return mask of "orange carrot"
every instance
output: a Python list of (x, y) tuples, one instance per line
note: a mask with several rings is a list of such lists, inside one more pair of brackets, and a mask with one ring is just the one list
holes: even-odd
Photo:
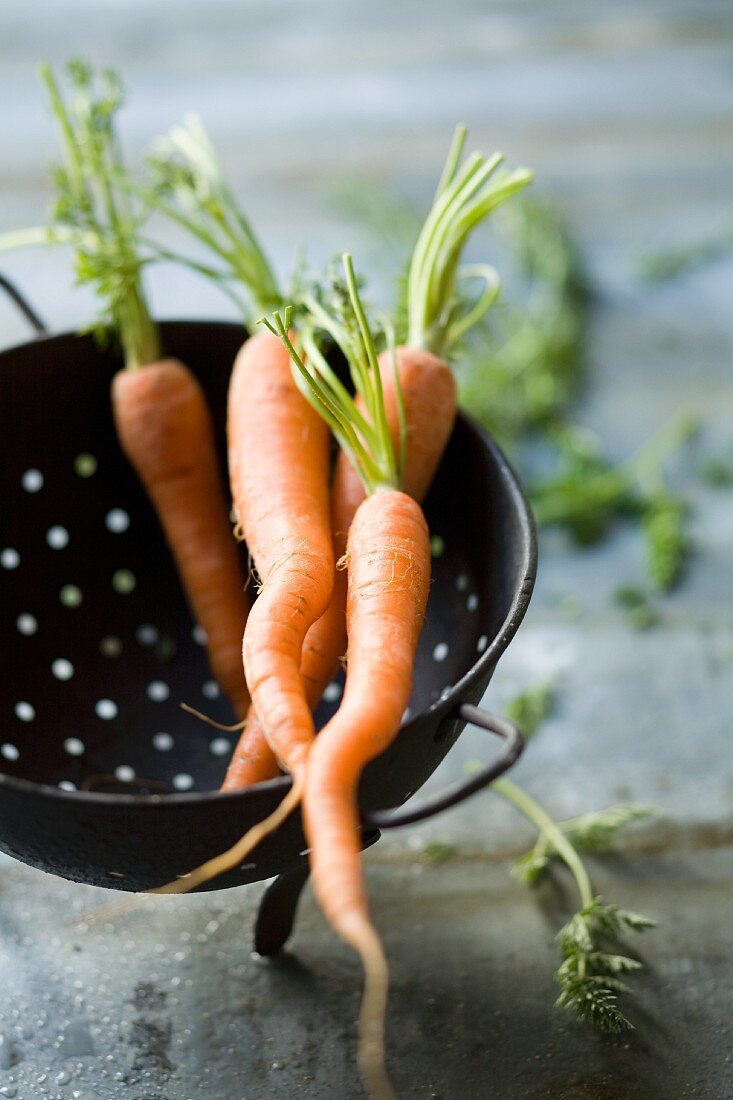
[[(298, 389), (291, 370), (288, 352), (276, 336), (264, 331), (247, 340), (237, 356), (230, 384), (228, 406), (229, 469), (233, 499), (240, 533), (245, 537), (262, 584), (245, 627), (242, 653), (253, 709), (276, 761), (292, 774), (294, 784), (274, 812), (243, 836), (234, 846), (181, 878), (156, 889), (155, 893), (184, 893), (240, 863), (249, 852), (291, 812), (301, 799), (307, 756), (316, 732), (300, 674), (300, 656), (306, 631), (328, 606), (333, 586), (334, 565), (328, 517), (328, 489), (330, 434), (327, 425)], [(268, 760), (267, 753), (257, 741), (259, 759)]]
[(362, 957), (366, 980), (360, 1020), (359, 1065), (370, 1096), (381, 1100), (395, 1096), (385, 1072), (383, 1024), (386, 1004), (388, 971), (381, 944), (369, 918), (360, 862), (361, 840), (356, 796), (359, 777), (366, 763), (385, 750), (397, 734), (411, 690), (413, 664), (427, 601), (430, 571), (430, 553), (427, 526), (418, 503), (400, 491), (378, 490), (359, 507), (348, 536), (348, 598), (347, 602), (348, 664), (345, 692), (338, 712), (320, 732), (310, 753), (303, 802), (305, 833), (311, 849), (310, 859), (313, 891), (331, 925)]
[[(360, 1018), (359, 1066), (371, 1100), (392, 1100), (395, 1096), (385, 1066), (384, 1035), (388, 972), (380, 940), (370, 920), (360, 862), (361, 845), (357, 799), (358, 780), (366, 764), (384, 750), (396, 736), (411, 693), (413, 663), (427, 603), (430, 572), (430, 549), (427, 525), (418, 502), (398, 488), (406, 452), (403, 441), (405, 418), (401, 414), (398, 446), (393, 443), (385, 409), (381, 374), (374, 343), (359, 296), (350, 255), (344, 254), (345, 291), (339, 286), (337, 319), (316, 304), (316, 321), (328, 329), (344, 352), (361, 405), (348, 394), (323, 357), (306, 323), (301, 342), (310, 359), (309, 366), (292, 344), (281, 316), (275, 314), (275, 328), (289, 351), (310, 401), (324, 416), (359, 475), (367, 496), (357, 507), (346, 542), (348, 664), (345, 693), (338, 711), (317, 737), (308, 755), (302, 807), (315, 894), (333, 927), (359, 954), (364, 965), (365, 985)], [(397, 379), (395, 389), (401, 408), (404, 404)]]
[(192, 373), (178, 361), (167, 359), (135, 369), (117, 372), (112, 385), (114, 419), (122, 448), (138, 474), (156, 510), (173, 555), (193, 614), (205, 632), (212, 671), (240, 718), (246, 712), (249, 700), (241, 663), (241, 639), (249, 603), (245, 590), (235, 541), (232, 536), (217, 465), (212, 424), (204, 394)]
[(306, 750), (314, 733), (311, 714), (305, 698), (299, 668), (303, 640), (310, 625), (325, 611), (331, 595), (334, 567), (328, 519), (328, 490), (330, 439), (328, 427), (300, 393), (293, 378), (287, 351), (271, 333), (262, 332), (248, 340), (236, 361), (230, 386), (228, 428), (231, 482), (236, 515), (261, 580), (261, 591), (250, 615), (243, 642), (243, 658), (247, 680), (257, 715), (278, 758), (292, 772), (303, 768)]

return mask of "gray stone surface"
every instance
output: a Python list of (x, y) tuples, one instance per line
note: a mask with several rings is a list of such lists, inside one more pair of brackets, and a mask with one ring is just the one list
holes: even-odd
[[(634, 840), (638, 850), (598, 868), (598, 885), (608, 897), (660, 917), (664, 926), (642, 944), (651, 972), (638, 979), (637, 1033), (628, 1040), (603, 1040), (551, 1013), (553, 938), (562, 906), (549, 886), (535, 902), (507, 878), (502, 860), (531, 837), (510, 809), (489, 793), (436, 822), (386, 838), (369, 857), (372, 895), (394, 969), (390, 1051), (401, 1095), (414, 1097), (589, 1100), (733, 1098), (730, 993), (733, 782), (729, 721), (733, 700), (732, 495), (701, 488), (690, 471), (700, 457), (730, 441), (733, 404), (733, 262), (724, 260), (666, 286), (645, 286), (635, 277), (636, 256), (645, 247), (692, 241), (730, 226), (733, 167), (733, 26), (729, 0), (614, 0), (601, 8), (575, 0), (403, 4), (225, 0), (146, 1), (3, 0), (0, 13), (0, 231), (40, 221), (48, 200), (45, 171), (53, 140), (33, 67), (42, 56), (58, 61), (77, 51), (122, 66), (131, 92), (124, 130), (132, 154), (193, 105), (203, 114), (243, 200), (282, 272), (303, 240), (316, 261), (337, 249), (366, 247), (365, 230), (332, 205), (335, 184), (362, 178), (425, 204), (452, 125), (463, 117), (479, 146), (498, 146), (537, 170), (538, 186), (554, 195), (584, 249), (596, 287), (589, 346), (593, 377), (578, 413), (619, 457), (631, 451), (680, 408), (696, 410), (705, 422), (691, 461), (677, 470), (693, 501), (696, 551), (681, 589), (662, 603), (662, 625), (642, 635), (630, 633), (608, 597), (615, 587), (638, 578), (642, 554), (636, 533), (622, 529), (595, 551), (577, 552), (555, 537), (544, 540), (537, 594), (523, 628), (500, 665), (486, 703), (499, 710), (515, 692), (549, 675), (559, 675), (558, 707), (516, 773), (555, 814), (568, 815), (626, 797), (656, 803), (667, 816)], [(34, 873), (4, 858), (0, 863), (0, 1096), (167, 1100), (358, 1096), (353, 1064), (357, 969), (306, 902), (293, 953), (273, 968), (249, 958), (249, 933), (259, 889), (163, 904), (84, 932), (74, 922), (101, 895)], [(3, 256), (0, 268), (18, 279), (55, 329), (70, 328), (89, 319), (92, 299), (71, 289), (63, 254)], [(162, 268), (151, 280), (160, 315), (231, 316), (227, 302), (187, 276)], [(489, 751), (479, 734), (466, 733), (432, 783), (447, 782)], [(452, 863), (426, 869), (418, 853), (430, 838), (457, 845)], [(26, 338), (23, 323), (0, 301), (0, 342), (5, 346)], [(580, 604), (576, 618), (563, 615), (568, 596)]]

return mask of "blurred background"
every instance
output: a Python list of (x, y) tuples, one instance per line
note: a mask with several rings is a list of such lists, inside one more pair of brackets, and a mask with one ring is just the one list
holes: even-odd
[[(510, 860), (534, 841), (530, 829), (491, 792), (437, 821), (387, 837), (368, 858), (375, 909), (394, 965), (394, 1074), (406, 1097), (470, 1098), (730, 1097), (729, 910), (733, 800), (729, 718), (733, 704), (732, 543), (733, 427), (733, 14), (728, 0), (613, 0), (599, 7), (575, 0), (456, 0), (452, 3), (205, 0), (2, 0), (0, 19), (0, 232), (43, 223), (51, 199), (47, 170), (57, 148), (35, 65), (79, 55), (121, 69), (128, 95), (120, 126), (129, 161), (140, 161), (154, 138), (193, 108), (202, 116), (235, 190), (282, 276), (303, 247), (314, 266), (348, 248), (366, 271), (375, 299), (387, 305), (432, 195), (455, 123), (468, 123), (471, 145), (535, 169), (534, 204), (476, 237), (470, 253), (496, 263), (507, 284), (504, 304), (460, 369), (465, 402), (499, 435), (532, 488), (542, 526), (539, 582), (529, 614), (489, 689), (487, 704), (541, 725), (516, 775), (555, 817), (566, 818), (620, 802), (651, 803), (660, 810), (591, 868), (605, 896), (662, 921), (643, 946), (649, 970), (637, 980), (636, 1035), (608, 1041), (553, 1013), (554, 934), (573, 909), (572, 891), (562, 875), (530, 894), (507, 876)], [(307, 902), (291, 969), (265, 970), (247, 956), (247, 934), (258, 889), (155, 908), (121, 930), (96, 929), (78, 947), (76, 931), (56, 926), (59, 910), (81, 911), (98, 893), (54, 881), (2, 858), (0, 893), (9, 916), (0, 954), (9, 989), (0, 1006), (0, 1095), (29, 1098), (64, 1095), (149, 1099), (355, 1096), (351, 1026), (356, 970)], [(88, 324), (95, 302), (73, 286), (66, 253), (44, 249), (0, 256), (0, 270), (17, 281), (54, 331)], [(233, 317), (232, 306), (215, 289), (169, 266), (149, 277), (155, 311), (160, 317)], [(489, 752), (479, 735), (466, 732), (433, 782), (456, 778)], [(0, 301), (0, 346), (28, 338), (22, 319)], [(643, 448), (654, 486), (627, 462)], [(608, 471), (622, 472), (616, 497), (606, 493)], [(147, 980), (162, 994), (148, 1006), (140, 990)], [(119, 965), (120, 935), (129, 936), (124, 974)], [(249, 1010), (266, 1005), (257, 1035)], [(663, 474), (654, 452), (670, 443)], [(669, 524), (660, 531), (659, 506), (667, 502)]]

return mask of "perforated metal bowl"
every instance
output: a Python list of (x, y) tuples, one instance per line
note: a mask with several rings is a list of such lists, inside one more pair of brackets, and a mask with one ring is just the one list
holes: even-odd
[[(290, 782), (285, 776), (241, 793), (217, 793), (234, 741), (181, 712), (179, 702), (187, 702), (226, 722), (232, 718), (212, 679), (198, 629), (192, 621), (154, 513), (116, 441), (109, 400), (110, 380), (120, 364), (113, 353), (100, 350), (91, 338), (67, 334), (40, 338), (0, 353), (0, 425), (3, 435), (0, 529), (0, 628), (4, 657), (0, 699), (0, 848), (23, 861), (69, 879), (126, 890), (142, 890), (166, 882), (233, 844), (242, 833), (274, 808)], [(521, 749), (521, 739), (512, 726), (475, 708), (524, 614), (533, 586), (536, 550), (532, 519), (518, 481), (494, 441), (462, 414), (425, 507), (433, 538), (433, 581), (410, 707), (395, 745), (367, 769), (360, 793), (367, 830), (426, 816), (485, 784), (510, 765)], [(209, 398), (224, 459), (225, 396), (231, 364), (245, 333), (237, 324), (168, 321), (161, 326), (166, 352), (181, 358), (195, 371)], [(376, 810), (400, 806), (420, 788), (448, 752), (468, 720), (509, 739), (495, 764), (473, 780), (397, 817)], [(301, 824), (296, 814), (241, 867), (210, 885), (224, 888), (304, 866)], [(337, 706), (341, 685), (331, 684), (316, 717), (321, 725)]]

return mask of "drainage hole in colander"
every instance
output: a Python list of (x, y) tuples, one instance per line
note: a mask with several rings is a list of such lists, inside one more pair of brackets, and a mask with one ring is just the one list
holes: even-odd
[(445, 541), (442, 536), (435, 534), (430, 538), (430, 550), (432, 558), (438, 558), (442, 557), (445, 551)]
[(23, 722), (31, 722), (35, 717), (35, 709), (30, 702), (23, 700), (16, 703), (15, 708), (15, 714), (18, 719)]
[(139, 644), (145, 646), (150, 646), (155, 645), (159, 638), (159, 631), (153, 624), (142, 624), (137, 628), (135, 636)]
[(174, 745), (174, 739), (168, 732), (157, 732), (152, 739), (152, 743), (155, 749), (161, 752), (166, 752), (171, 750)]
[(486, 649), (488, 645), (488, 637), (485, 635), (481, 635), (478, 640), (476, 649), (479, 653), (483, 653)]
[(178, 773), (173, 776), (172, 783), (175, 790), (180, 791), (186, 791), (191, 789), (194, 784), (194, 779), (190, 774), (184, 773)]
[(29, 613), (21, 613), (16, 620), (16, 626), (19, 633), (25, 636), (30, 636), (36, 633), (38, 627), (38, 623), (35, 617)]
[(71, 679), (74, 674), (74, 666), (68, 659), (62, 658), (57, 658), (52, 663), (51, 669), (54, 677), (61, 681), (67, 681)]
[(18, 567), (20, 563), (20, 555), (16, 549), (11, 547), (5, 547), (0, 553), (0, 566), (7, 570), (12, 570)]
[(105, 518), (105, 527), (112, 533), (123, 533), (130, 527), (130, 518), (127, 512), (121, 508), (113, 508), (107, 514)]
[(232, 751), (232, 744), (230, 740), (226, 738), (220, 737), (212, 740), (209, 747), (212, 755), (221, 757), (226, 755)]
[(123, 648), (122, 641), (117, 636), (111, 635), (107, 635), (100, 640), (99, 647), (100, 651), (104, 657), (115, 657), (119, 656)]
[(97, 460), (94, 455), (87, 453), (81, 453), (75, 459), (73, 465), (75, 473), (82, 478), (87, 478), (93, 476), (97, 469)]
[(137, 580), (134, 574), (131, 570), (123, 568), (116, 571), (111, 578), (111, 583), (113, 588), (118, 594), (125, 595), (130, 594), (135, 588), (137, 584)]
[(64, 749), (68, 755), (78, 757), (83, 755), (85, 750), (85, 745), (79, 738), (67, 738), (63, 744)]
[(169, 686), (164, 682), (160, 680), (156, 680), (148, 684), (146, 691), (148, 697), (151, 701), (158, 702), (164, 702), (169, 698), (170, 692)]
[(74, 584), (66, 584), (61, 589), (59, 593), (60, 602), (67, 608), (75, 608), (81, 605), (83, 598), (82, 592), (78, 586)]
[(213, 700), (219, 698), (220, 694), (219, 685), (213, 680), (206, 680), (202, 686), (202, 694), (208, 699)]
[(323, 699), (327, 702), (335, 702), (339, 700), (342, 694), (342, 686), (335, 681), (328, 684), (323, 694)]
[(114, 719), (118, 713), (118, 708), (116, 703), (112, 699), (104, 698), (97, 701), (95, 705), (95, 712), (100, 719), (107, 721)]
[(43, 474), (38, 470), (33, 468), (24, 472), (21, 478), (21, 484), (23, 489), (29, 493), (36, 493), (43, 487), (44, 481)]
[(135, 779), (136, 775), (135, 769), (129, 765), (123, 764), (116, 766), (114, 774), (119, 781), (127, 783), (131, 782)]
[(69, 533), (66, 528), (60, 525), (54, 525), (47, 531), (46, 540), (49, 546), (53, 549), (60, 550), (66, 548), (70, 539)]
[(13, 743), (4, 743), (0, 748), (0, 753), (6, 760), (13, 761), (18, 761), (20, 754), (19, 749)]

